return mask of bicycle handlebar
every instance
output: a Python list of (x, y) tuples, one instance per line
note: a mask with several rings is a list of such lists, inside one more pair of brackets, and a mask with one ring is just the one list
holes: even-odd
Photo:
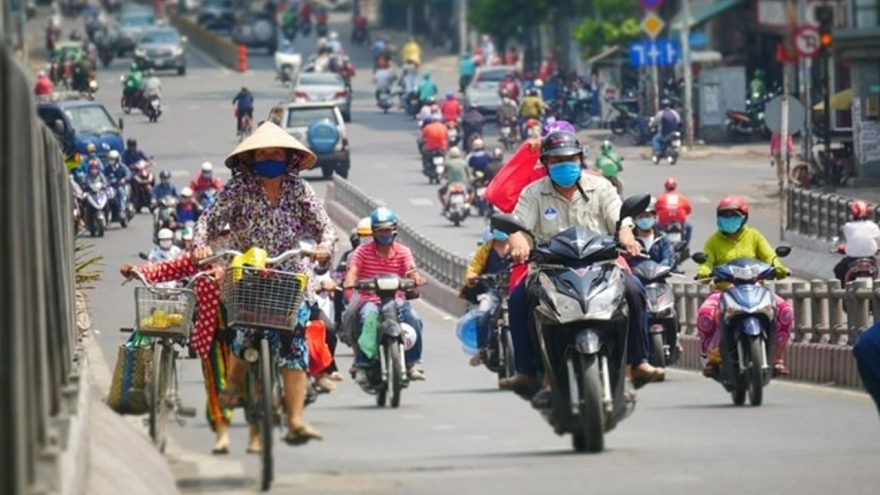
[[(154, 287), (158, 283), (153, 283), (147, 280), (145, 276), (135, 269), (131, 269), (129, 277), (122, 283), (123, 287), (125, 285), (134, 278), (138, 279), (144, 286), (150, 287)], [(184, 288), (189, 289), (193, 287), (196, 280), (203, 277), (207, 277), (211, 275), (209, 272), (200, 272), (193, 276), (190, 277)]]
[[(288, 250), (275, 257), (269, 258), (266, 259), (266, 264), (271, 265), (280, 263), (290, 258), (305, 255), (318, 254), (323, 252), (320, 251), (301, 247)], [(212, 255), (205, 259), (198, 262), (199, 266), (215, 261), (219, 259), (234, 256), (243, 256), (244, 253), (230, 249)]]

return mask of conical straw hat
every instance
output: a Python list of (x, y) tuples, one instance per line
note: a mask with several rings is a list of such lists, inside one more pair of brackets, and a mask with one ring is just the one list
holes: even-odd
[(253, 161), (253, 150), (268, 148), (282, 148), (295, 151), (288, 168), (297, 167), (301, 170), (307, 170), (313, 167), (317, 160), (316, 155), (303, 144), (274, 123), (267, 121), (261, 125), (246, 139), (239, 144), (225, 159), (226, 166), (232, 169), (251, 166)]

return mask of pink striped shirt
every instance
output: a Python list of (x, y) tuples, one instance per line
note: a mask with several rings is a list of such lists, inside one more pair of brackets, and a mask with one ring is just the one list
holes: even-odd
[[(374, 241), (360, 245), (352, 254), (349, 262), (357, 271), (357, 280), (370, 279), (382, 274), (396, 275), (404, 279), (415, 268), (415, 264), (411, 249), (397, 242), (392, 243), (390, 256), (386, 258), (378, 252), (378, 246)], [(361, 301), (379, 302), (379, 297), (372, 293), (361, 291), (360, 295)]]

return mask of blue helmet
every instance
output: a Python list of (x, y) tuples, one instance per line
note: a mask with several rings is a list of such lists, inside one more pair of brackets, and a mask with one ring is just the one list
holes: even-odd
[(386, 207), (379, 207), (371, 213), (370, 217), (372, 230), (389, 228), (396, 229), (398, 220), (397, 215), (390, 209)]

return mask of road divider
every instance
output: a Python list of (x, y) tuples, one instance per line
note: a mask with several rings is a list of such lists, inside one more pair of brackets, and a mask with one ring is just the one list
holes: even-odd
[[(838, 280), (815, 279), (811, 281), (788, 282), (782, 281), (767, 284), (781, 297), (788, 299), (792, 304), (795, 316), (795, 327), (787, 355), (787, 362), (792, 379), (846, 387), (861, 387), (851, 346), (863, 330), (874, 323), (880, 315), (880, 282), (852, 282), (843, 288)], [(468, 260), (447, 251), (418, 233), (404, 221), (400, 221), (398, 239), (412, 250), (419, 268), (433, 279), (423, 294), (433, 303), (454, 315), (462, 315), (465, 310), (465, 303), (457, 298)], [(677, 366), (692, 369), (701, 369), (696, 324), (698, 308), (710, 291), (710, 286), (693, 282), (673, 281), (676, 308), (681, 329), (681, 341), (685, 351)], [(326, 205), (328, 212), (334, 220), (346, 229), (353, 228), (359, 218), (369, 215), (380, 204), (345, 179), (337, 177), (327, 187)], [(434, 283), (442, 284), (442, 288), (431, 287)]]
[(182, 15), (170, 15), (170, 23), (178, 29), (181, 35), (186, 36), (190, 43), (222, 65), (232, 70), (243, 71), (247, 70), (247, 51), (244, 49), (244, 59), (242, 64), (239, 45), (221, 37), (194, 21)]

